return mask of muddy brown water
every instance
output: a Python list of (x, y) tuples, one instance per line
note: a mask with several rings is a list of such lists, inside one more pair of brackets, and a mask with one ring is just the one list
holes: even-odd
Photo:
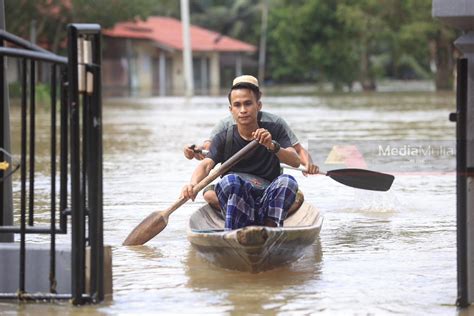
[[(293, 264), (268, 272), (252, 274), (226, 270), (211, 265), (199, 257), (186, 239), (186, 226), (190, 214), (204, 202), (200, 194), (196, 202), (184, 205), (171, 216), (168, 226), (162, 233), (144, 246), (124, 247), (121, 243), (134, 226), (152, 211), (166, 208), (175, 201), (197, 162), (184, 159), (181, 148), (187, 143), (198, 143), (205, 139), (216, 121), (228, 113), (226, 98), (197, 97), (190, 100), (182, 98), (164, 98), (129, 100), (107, 100), (104, 109), (104, 182), (105, 242), (113, 247), (114, 300), (96, 306), (74, 307), (65, 302), (57, 304), (19, 304), (0, 301), (0, 312), (5, 315), (22, 314), (170, 314), (369, 314), (456, 314), (456, 244), (454, 156), (432, 157), (428, 162), (417, 155), (408, 165), (425, 164), (420, 170), (391, 165), (387, 170), (395, 173), (396, 179), (391, 190), (384, 193), (352, 189), (323, 176), (303, 177), (298, 171), (287, 171), (296, 177), (308, 200), (319, 208), (325, 218), (320, 237), (302, 259)], [(448, 121), (448, 115), (454, 108), (454, 94), (418, 93), (380, 93), (367, 95), (362, 94), (318, 96), (263, 97), (264, 109), (285, 117), (303, 143), (317, 157), (328, 157), (328, 152), (317, 144), (331, 144), (336, 140), (344, 140), (346, 144), (355, 144), (361, 150), (376, 143), (384, 145), (391, 140), (405, 145), (443, 141), (453, 144), (456, 126)], [(38, 221), (46, 221), (48, 213), (41, 210), (41, 199), (47, 199), (49, 162), (47, 140), (49, 113), (39, 109), (37, 179)], [(12, 106), (13, 133), (18, 134), (19, 108)], [(381, 168), (390, 164), (385, 155), (374, 164), (368, 162), (367, 167)], [(330, 161), (317, 161), (325, 168), (331, 168)], [(29, 237), (33, 242), (47, 242), (40, 237)], [(14, 150), (19, 148), (18, 138), (13, 136)], [(67, 242), (69, 237), (61, 236), (59, 242)], [(14, 189), (17, 193), (20, 187), (16, 182)]]

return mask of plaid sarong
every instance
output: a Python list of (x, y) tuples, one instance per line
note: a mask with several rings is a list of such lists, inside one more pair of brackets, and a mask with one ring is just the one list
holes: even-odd
[(225, 211), (225, 229), (228, 230), (236, 229), (251, 225), (263, 225), (266, 218), (275, 222), (278, 226), (282, 226), (289, 210), (296, 197), (296, 193), (298, 189), (298, 185), (295, 179), (290, 175), (283, 174), (278, 177), (264, 190), (256, 189), (250, 182), (246, 181), (236, 174), (228, 174), (222, 178), (220, 182), (216, 184), (215, 190), (218, 198), (221, 209)]

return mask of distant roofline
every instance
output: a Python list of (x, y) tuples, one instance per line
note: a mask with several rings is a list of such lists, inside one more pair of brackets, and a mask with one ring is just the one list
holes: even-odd
[[(110, 29), (103, 30), (104, 36), (128, 39), (135, 39), (150, 40), (154, 45), (167, 51), (182, 50), (182, 42), (181, 21), (170, 17), (150, 16), (146, 21), (134, 21), (120, 22)], [(191, 44), (193, 51), (242, 52), (253, 53), (257, 50), (256, 46), (221, 34), (217, 32), (203, 28), (199, 26), (191, 25), (190, 29), (191, 33)], [(220, 36), (220, 40), (216, 43), (216, 38)]]

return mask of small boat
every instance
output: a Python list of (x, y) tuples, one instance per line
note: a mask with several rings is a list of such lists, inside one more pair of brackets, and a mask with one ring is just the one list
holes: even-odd
[(317, 208), (307, 202), (303, 202), (300, 208), (285, 220), (283, 227), (250, 226), (235, 230), (224, 231), (224, 219), (221, 213), (208, 205), (203, 206), (193, 213), (189, 221), (187, 236), (190, 242), (200, 255), (210, 262), (218, 266), (229, 269), (256, 273), (272, 269), (295, 261), (302, 257), (307, 247), (311, 246), (319, 234), (323, 220)]

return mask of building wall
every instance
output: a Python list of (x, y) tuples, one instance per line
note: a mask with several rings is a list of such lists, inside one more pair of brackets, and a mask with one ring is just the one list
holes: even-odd
[(172, 86), (171, 90), (173, 95), (184, 95), (185, 91), (184, 69), (182, 53), (180, 52), (176, 52), (176, 53), (172, 55)]
[(136, 54), (137, 58), (136, 65), (136, 74), (138, 82), (138, 91), (138, 96), (151, 96), (153, 89), (153, 75), (152, 58), (156, 53), (156, 49), (146, 44), (142, 44), (134, 47)]
[(102, 66), (102, 72), (103, 92), (104, 96), (130, 96), (130, 83), (129, 72), (132, 66), (129, 62), (127, 55), (127, 44), (125, 40), (112, 38), (105, 38), (104, 42)]
[[(103, 83), (105, 96), (138, 96), (143, 97), (160, 95), (161, 89), (159, 79), (160, 65), (159, 61), (162, 50), (149, 41), (105, 37), (103, 64)], [(236, 74), (235, 57), (227, 58), (227, 62), (234, 62), (233, 66), (223, 61), (221, 57), (229, 54), (221, 54), (217, 52), (193, 52), (193, 66), (195, 95), (218, 95), (222, 92), (220, 87), (228, 88), (229, 82)], [(184, 69), (182, 51), (165, 51), (166, 58), (165, 75), (166, 79), (165, 86), (166, 95), (184, 95), (185, 91)], [(204, 68), (207, 73), (203, 74)], [(244, 60), (244, 67), (247, 61)]]

